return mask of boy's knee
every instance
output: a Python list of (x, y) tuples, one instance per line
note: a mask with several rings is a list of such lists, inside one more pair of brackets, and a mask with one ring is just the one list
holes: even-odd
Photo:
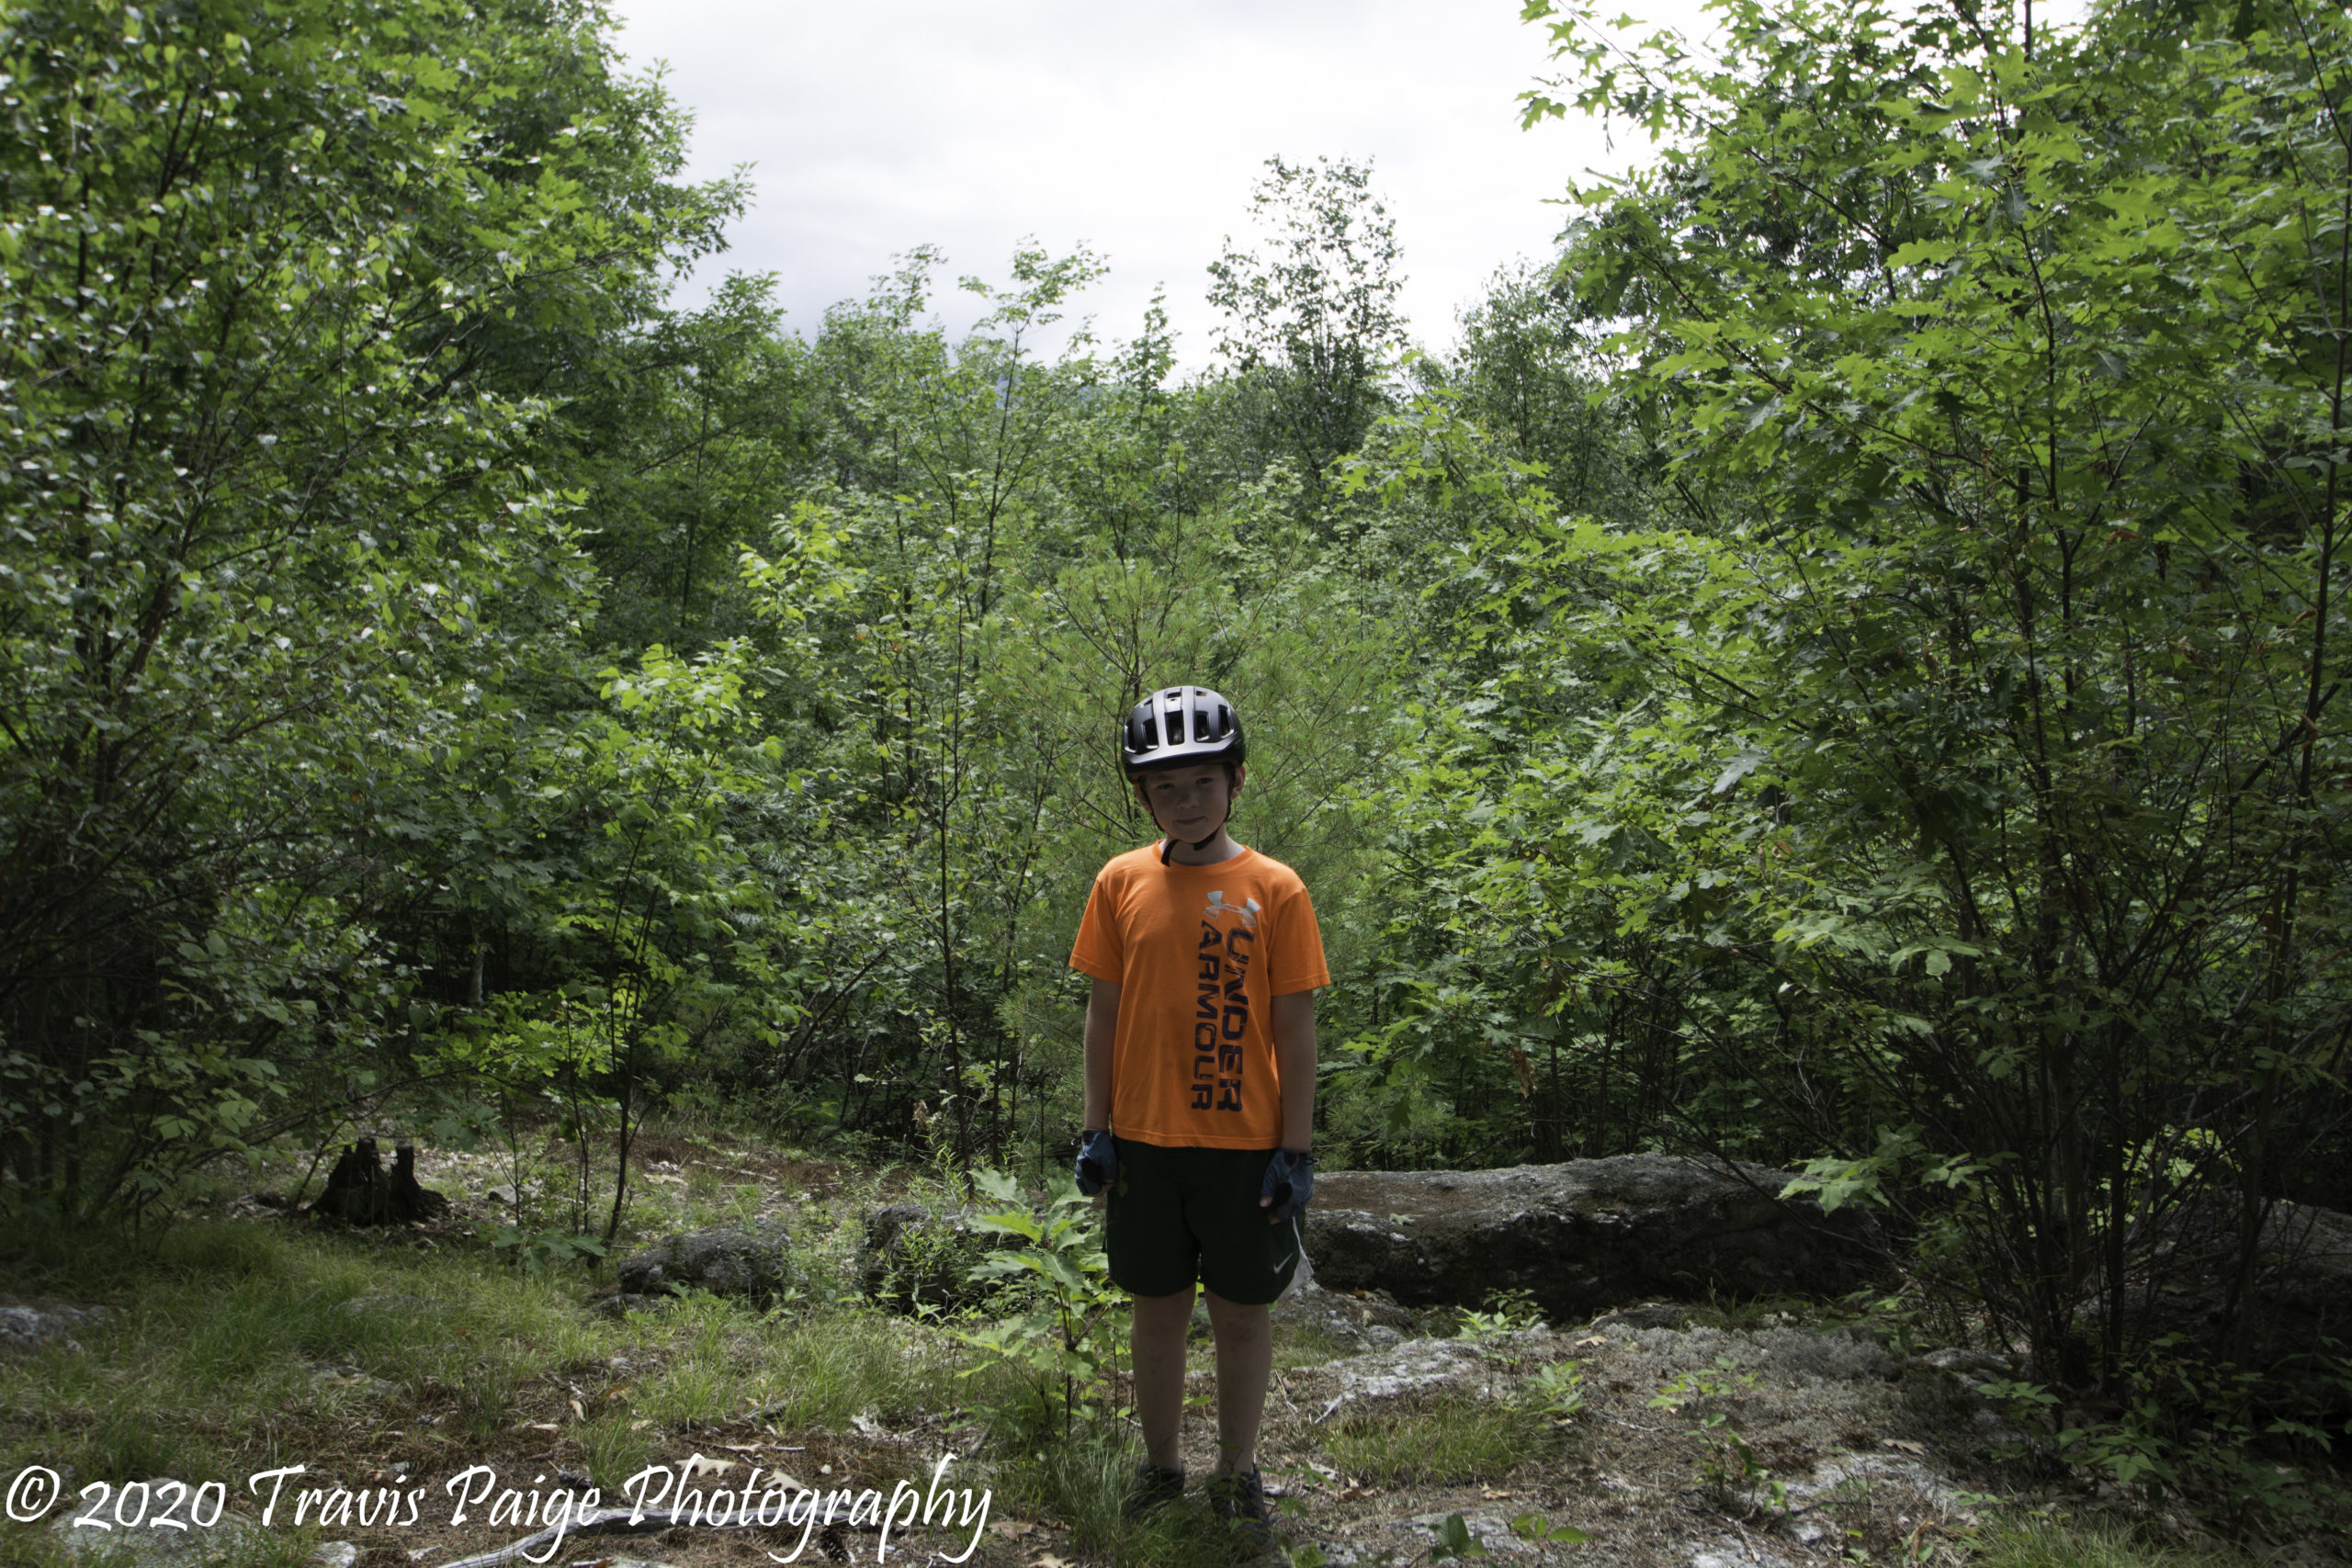
[(1203, 1290), (1213, 1328), (1220, 1337), (1231, 1335), (1246, 1338), (1271, 1333), (1271, 1303), (1244, 1304), (1229, 1302), (1211, 1291)]
[(1145, 1333), (1166, 1332), (1171, 1329), (1181, 1336), (1190, 1325), (1194, 1293), (1190, 1289), (1174, 1293), (1158, 1296), (1137, 1296), (1131, 1298), (1134, 1320), (1137, 1329)]

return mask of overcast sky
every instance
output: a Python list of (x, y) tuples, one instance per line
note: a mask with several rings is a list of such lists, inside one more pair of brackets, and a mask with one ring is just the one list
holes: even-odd
[[(1248, 196), (1268, 156), (1372, 159), (1404, 251), (1405, 302), (1418, 337), (1432, 349), (1451, 344), (1455, 310), (1476, 298), (1498, 265), (1548, 256), (1565, 209), (1547, 203), (1582, 169), (1621, 165), (1645, 145), (1622, 137), (1612, 154), (1597, 125), (1555, 121), (1521, 133), (1515, 97), (1547, 70), (1547, 33), (1518, 21), (1519, 0), (1018, 0), (850, 4), (835, 0), (620, 0), (624, 48), (636, 64), (666, 62), (674, 96), (695, 115), (691, 174), (700, 178), (752, 164), (756, 206), (679, 299), (692, 303), (726, 270), (775, 272), (788, 325), (813, 335), (829, 303), (862, 295), (894, 254), (926, 242), (946, 250), (949, 272), (998, 276), (1024, 235), (1057, 254), (1083, 243), (1108, 259), (1112, 272), (1080, 304), (1107, 339), (1134, 333), (1155, 284), (1165, 283), (1183, 364), (1199, 369), (1212, 352), (1205, 270), (1229, 234), (1245, 237)], [(1694, 0), (1652, 0), (1656, 19), (1696, 16)], [(972, 314), (952, 297), (940, 300), (942, 317), (959, 328)]]

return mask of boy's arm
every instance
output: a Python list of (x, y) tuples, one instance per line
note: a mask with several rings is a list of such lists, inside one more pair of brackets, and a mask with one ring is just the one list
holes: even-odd
[(1317, 1057), (1313, 990), (1273, 997), (1272, 1024), (1282, 1096), (1282, 1148), (1296, 1152), (1313, 1147), (1313, 1114)]
[(1113, 1052), (1122, 988), (1119, 983), (1095, 978), (1091, 982), (1084, 1029), (1084, 1129), (1108, 1130), (1111, 1103)]

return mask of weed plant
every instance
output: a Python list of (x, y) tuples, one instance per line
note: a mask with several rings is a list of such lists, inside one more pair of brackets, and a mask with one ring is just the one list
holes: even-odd
[(1586, 1403), (1584, 1363), (1572, 1358), (1539, 1367), (1526, 1381), (1521, 1393), (1521, 1402), (1540, 1416), (1558, 1425), (1564, 1425), (1582, 1413)]
[[(2035, 1436), (1997, 1444), (1995, 1455), (2008, 1462), (2045, 1463), (2052, 1461), (2126, 1493), (2184, 1496), (2199, 1514), (2242, 1539), (2310, 1529), (2331, 1517), (2340, 1521), (2352, 1506), (2352, 1495), (2330, 1468), (2335, 1458), (2330, 1431), (2275, 1407), (2262, 1411), (2257, 1402), (2257, 1374), (2219, 1372), (2184, 1361), (2165, 1365), (2151, 1360), (2135, 1368), (2136, 1395), (2105, 1418), (2088, 1419), (2048, 1388), (2023, 1380), (1995, 1379), (1979, 1385), (1984, 1396), (2005, 1405), (2015, 1427)], [(2301, 1404), (2294, 1413), (2339, 1423), (2344, 1396), (2352, 1391), (2352, 1369), (2340, 1360), (2324, 1365), (2292, 1394)]]
[(997, 1429), (1026, 1445), (1073, 1435), (1079, 1416), (1110, 1413), (1091, 1398), (1101, 1379), (1116, 1404), (1116, 1363), (1125, 1347), (1124, 1297), (1109, 1283), (1099, 1215), (1067, 1175), (1057, 1177), (1041, 1208), (1034, 1213), (1012, 1178), (997, 1170), (976, 1171), (974, 1185), (992, 1201), (978, 1223), (1009, 1244), (972, 1264), (967, 1277), (975, 1287), (995, 1289), (989, 1322), (950, 1330), (956, 1338), (983, 1355), (978, 1370), (1009, 1396), (978, 1404)]
[(1486, 1299), (1485, 1310), (1463, 1310), (1454, 1326), (1454, 1337), (1476, 1343), (1489, 1343), (1544, 1326), (1543, 1314), (1525, 1289), (1491, 1292)]

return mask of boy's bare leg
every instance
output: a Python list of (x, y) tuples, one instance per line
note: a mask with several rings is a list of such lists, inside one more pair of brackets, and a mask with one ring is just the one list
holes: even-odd
[[(1158, 1297), (1136, 1297), (1133, 1301), (1131, 1355), (1136, 1409), (1149, 1463), (1169, 1470), (1182, 1470), (1180, 1440), (1186, 1359), (1186, 1338), (1191, 1321), (1194, 1292), (1189, 1288), (1179, 1293)], [(1217, 1298), (1210, 1296), (1213, 1321)], [(1220, 1335), (1220, 1370), (1222, 1366), (1222, 1338)]]
[(1238, 1305), (1207, 1292), (1205, 1297), (1216, 1345), (1219, 1441), (1218, 1472), (1244, 1472), (1255, 1468), (1254, 1449), (1270, 1381), (1272, 1350), (1269, 1305)]

